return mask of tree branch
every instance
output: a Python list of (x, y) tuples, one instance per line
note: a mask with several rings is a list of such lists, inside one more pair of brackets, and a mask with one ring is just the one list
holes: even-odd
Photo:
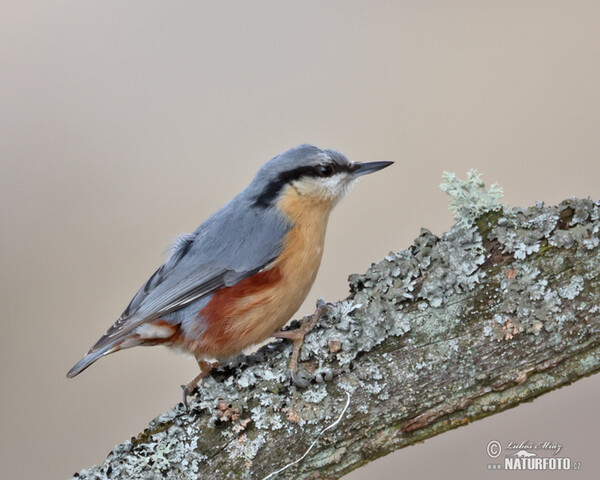
[[(573, 199), (551, 208), (542, 206), (509, 210), (491, 201), (473, 216), (474, 208), (440, 239), (425, 229), (409, 250), (389, 255), (362, 275), (350, 276), (350, 297), (333, 305), (305, 341), (300, 366), (312, 383), (305, 391), (290, 384), (287, 365), (292, 346), (286, 340), (271, 344), (208, 377), (187, 412), (179, 405), (152, 421), (149, 428), (130, 441), (116, 447), (103, 464), (81, 472), (80, 478), (257, 479), (335, 479), (387, 453), (511, 407), (600, 370), (600, 203)], [(454, 208), (460, 214), (459, 194), (454, 194)]]

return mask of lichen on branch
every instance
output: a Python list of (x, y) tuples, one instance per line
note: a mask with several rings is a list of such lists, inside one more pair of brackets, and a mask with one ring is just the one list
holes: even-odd
[(503, 189), (497, 184), (492, 184), (487, 191), (480, 173), (473, 169), (467, 171), (467, 179), (463, 181), (456, 176), (455, 173), (443, 172), (442, 177), (443, 181), (440, 185), (441, 190), (445, 192), (451, 197), (450, 208), (454, 215), (457, 225), (462, 226), (472, 226), (477, 218), (486, 213), (499, 210), (504, 206), (498, 201), (503, 195)]

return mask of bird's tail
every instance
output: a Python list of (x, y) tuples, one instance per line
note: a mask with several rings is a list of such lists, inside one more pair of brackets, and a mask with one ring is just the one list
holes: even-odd
[(100, 349), (95, 351), (91, 350), (67, 372), (67, 378), (73, 378), (87, 368), (101, 357), (108, 354), (112, 353), (121, 349), (119, 345), (110, 344)]

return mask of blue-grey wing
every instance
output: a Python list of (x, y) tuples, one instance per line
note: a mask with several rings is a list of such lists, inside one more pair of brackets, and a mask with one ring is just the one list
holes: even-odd
[(210, 295), (220, 288), (233, 285), (256, 273), (277, 258), (283, 247), (283, 238), (290, 228), (289, 221), (275, 210), (257, 207), (247, 200), (238, 196), (207, 220), (195, 232), (179, 237), (175, 242), (170, 257), (148, 280), (140, 289), (119, 319), (89, 351), (94, 352), (122, 338), (143, 323), (175, 311), (203, 297)]

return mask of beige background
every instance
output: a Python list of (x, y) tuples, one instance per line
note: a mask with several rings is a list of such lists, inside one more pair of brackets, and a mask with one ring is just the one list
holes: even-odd
[[(347, 274), (362, 271), (391, 250), (407, 249), (423, 225), (439, 235), (452, 224), (445, 196), (438, 190), (441, 172), (479, 168), (488, 182), (500, 182), (511, 205), (529, 205), (540, 199), (552, 204), (572, 195), (599, 198), (600, 152), (600, 3), (578, 1), (298, 2), (0, 1), (0, 180), (2, 333), (0, 338), (2, 479), (62, 478), (102, 460), (113, 445), (141, 431), (150, 419), (180, 400), (179, 385), (196, 374), (193, 360), (161, 348), (135, 349), (104, 359), (73, 381), (65, 378), (66, 371), (119, 315), (137, 289), (161, 262), (161, 255), (174, 235), (192, 229), (247, 184), (259, 166), (276, 153), (304, 141), (338, 149), (356, 161), (395, 160), (395, 166), (365, 179), (333, 213), (321, 273), (300, 314), (310, 313), (318, 295), (334, 301), (347, 295)], [(348, 479), (452, 478), (598, 478), (599, 376), (550, 394), (534, 402), (395, 453), (349, 475)], [(562, 454), (581, 461), (584, 470), (567, 475), (505, 474), (487, 471), (486, 444), (490, 441), (554, 441), (565, 445)]]

